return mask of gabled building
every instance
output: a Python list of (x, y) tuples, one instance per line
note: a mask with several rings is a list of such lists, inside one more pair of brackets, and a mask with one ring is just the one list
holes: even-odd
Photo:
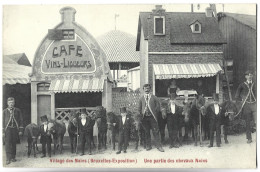
[(206, 13), (178, 12), (166, 12), (161, 5), (157, 5), (155, 9), (150, 12), (140, 12), (139, 17), (136, 50), (140, 52), (140, 84), (141, 86), (146, 83), (150, 83), (152, 85), (154, 94), (159, 97), (167, 97), (167, 89), (171, 80), (176, 78), (177, 84), (181, 90), (191, 90), (196, 88), (196, 84), (198, 80), (202, 80), (206, 92), (209, 97), (214, 93), (219, 93), (221, 101), (223, 99), (222, 86), (223, 48), (225, 41), (219, 29), (217, 20), (213, 15), (213, 11), (209, 8), (206, 9)]
[(244, 75), (245, 71), (250, 69), (256, 73), (256, 63), (257, 57), (256, 48), (257, 50), (256, 42), (257, 38), (256, 23), (256, 15), (250, 15), (231, 13), (218, 13), (218, 24), (223, 36), (227, 40), (227, 44), (224, 45), (224, 57), (227, 62), (227, 70), (230, 82), (233, 86), (235, 91), (239, 84), (245, 80)]

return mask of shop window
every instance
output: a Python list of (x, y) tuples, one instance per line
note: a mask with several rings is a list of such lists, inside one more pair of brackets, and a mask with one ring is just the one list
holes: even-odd
[(157, 35), (165, 35), (165, 17), (163, 16), (155, 16), (154, 19), (154, 34)]
[(75, 38), (74, 29), (65, 29), (67, 30), (62, 30), (63, 39), (67, 40), (71, 40), (72, 39), (73, 40)]
[(37, 84), (37, 91), (48, 91), (50, 86), (50, 83), (41, 83)]

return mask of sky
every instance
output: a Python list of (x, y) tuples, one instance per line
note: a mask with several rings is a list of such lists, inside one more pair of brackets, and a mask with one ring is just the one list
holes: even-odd
[[(137, 29), (139, 12), (149, 12), (155, 8), (155, 4), (128, 4), (115, 5), (111, 4), (105, 5), (106, 4), (70, 5), (3, 5), (3, 37), (2, 41), (3, 47), (3, 55), (19, 53), (25, 53), (32, 64), (37, 47), (40, 45), (41, 40), (47, 35), (49, 29), (51, 29), (61, 22), (61, 16), (59, 12), (60, 9), (66, 6), (70, 6), (76, 9), (76, 16), (75, 21), (81, 25), (96, 38), (112, 30), (115, 30), (115, 14), (120, 14), (117, 18), (116, 25), (117, 30), (120, 30), (131, 34), (136, 37), (137, 33)], [(224, 11), (227, 12), (256, 15), (256, 4), (224, 4)], [(168, 12), (191, 12), (191, 4), (162, 4), (164, 9)], [(194, 4), (194, 12), (205, 12), (205, 8), (209, 6), (207, 2), (206, 4), (200, 4), (200, 9), (196, 8), (198, 4)], [(216, 4), (217, 12), (223, 12), (223, 4)]]

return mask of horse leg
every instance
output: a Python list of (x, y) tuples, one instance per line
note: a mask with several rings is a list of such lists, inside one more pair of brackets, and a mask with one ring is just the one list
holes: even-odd
[(31, 139), (27, 139), (28, 145), (28, 155), (27, 153), (29, 159), (30, 156), (32, 147), (32, 140)]
[(224, 136), (225, 144), (228, 144), (229, 142), (227, 138), (227, 125), (225, 123), (223, 127), (224, 132)]
[(195, 140), (194, 146), (197, 146), (198, 135), (198, 131), (199, 129), (198, 125), (195, 125), (194, 128), (194, 142)]
[(107, 139), (106, 130), (103, 134), (104, 137), (103, 138), (104, 148), (107, 149), (107, 145), (106, 147), (107, 142), (106, 144)]
[(36, 142), (34, 140), (32, 144), (34, 155), (35, 158), (36, 156), (36, 152), (35, 148)]
[(115, 134), (115, 129), (113, 129), (112, 132), (112, 140), (113, 150), (115, 150), (115, 138), (116, 132)]

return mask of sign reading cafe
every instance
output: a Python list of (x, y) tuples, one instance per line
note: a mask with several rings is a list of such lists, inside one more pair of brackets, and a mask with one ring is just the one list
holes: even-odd
[(94, 56), (85, 42), (78, 36), (76, 36), (75, 40), (53, 40), (44, 53), (41, 67), (41, 71), (46, 74), (77, 73), (91, 73), (95, 72), (96, 68), (96, 66)]

